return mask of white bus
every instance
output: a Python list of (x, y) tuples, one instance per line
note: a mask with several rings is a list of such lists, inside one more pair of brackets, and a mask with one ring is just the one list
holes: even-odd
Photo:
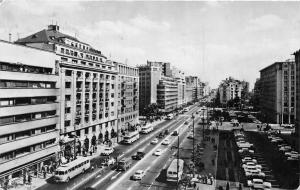
[(167, 181), (172, 182), (177, 182), (177, 172), (178, 174), (178, 181), (180, 181), (183, 173), (183, 169), (184, 161), (181, 159), (174, 159), (171, 163), (167, 170)]
[(123, 142), (126, 144), (130, 144), (134, 142), (139, 139), (139, 133), (136, 129), (136, 131), (130, 132), (126, 134), (125, 135), (123, 139)]
[(80, 174), (81, 173), (83, 173), (90, 168), (90, 160), (86, 157), (77, 157), (77, 159), (66, 164), (62, 165), (56, 169), (54, 179), (58, 182), (67, 182), (72, 178)]
[(152, 130), (153, 132), (153, 126), (151, 124), (147, 124), (149, 125), (143, 126), (142, 125), (141, 129), (140, 133), (143, 134), (147, 134), (151, 132)]
[(167, 119), (169, 120), (173, 119), (174, 115), (170, 113), (170, 114), (167, 115)]

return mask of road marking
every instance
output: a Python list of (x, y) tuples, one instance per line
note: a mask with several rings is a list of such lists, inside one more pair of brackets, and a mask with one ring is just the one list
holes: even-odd
[(85, 178), (85, 179), (81, 181), (69, 189), (74, 190), (78, 188), (84, 184), (88, 182), (87, 181), (99, 174), (101, 171), (102, 173), (102, 169), (98, 171)]
[(121, 172), (118, 172), (117, 174), (111, 177), (112, 180), (116, 178)]
[(94, 188), (105, 180), (113, 174), (116, 172), (114, 171), (110, 171), (109, 174), (108, 173), (105, 177), (98, 181), (90, 187)]
[(154, 182), (153, 181), (147, 190), (149, 190), (152, 186)]

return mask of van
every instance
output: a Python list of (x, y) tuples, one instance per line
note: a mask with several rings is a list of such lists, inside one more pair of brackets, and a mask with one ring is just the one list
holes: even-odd
[(130, 158), (125, 158), (121, 159), (118, 163), (118, 165), (117, 169), (123, 171), (125, 171), (131, 167), (132, 161)]

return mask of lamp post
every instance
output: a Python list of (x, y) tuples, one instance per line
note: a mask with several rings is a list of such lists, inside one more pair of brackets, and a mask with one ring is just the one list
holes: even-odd
[(192, 114), (193, 124), (193, 177), (195, 177), (195, 133), (194, 118), (195, 118), (194, 114)]
[(177, 150), (177, 188), (178, 190), (179, 180), (179, 173), (178, 175), (179, 171), (179, 135), (178, 133), (178, 138), (177, 147), (178, 145)]

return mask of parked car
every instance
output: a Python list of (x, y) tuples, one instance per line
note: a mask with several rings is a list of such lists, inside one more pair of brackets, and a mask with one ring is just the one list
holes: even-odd
[(133, 156), (132, 154), (132, 159), (135, 160), (140, 160), (144, 157), (145, 153), (145, 150), (143, 149), (139, 149)]
[(253, 162), (247, 162), (241, 166), (244, 168), (250, 167), (254, 167), (261, 170), (262, 168), (262, 166), (257, 164)]
[(108, 160), (101, 163), (101, 166), (110, 166), (115, 164), (116, 162), (115, 158), (112, 157), (108, 159)]
[(247, 180), (247, 186), (249, 187), (253, 187), (254, 184), (258, 184), (263, 185), (264, 181), (261, 179), (254, 179), (250, 180)]
[(165, 135), (161, 132), (158, 136), (158, 138), (163, 138), (164, 136)]
[(138, 170), (133, 174), (132, 179), (136, 180), (140, 180), (145, 176), (145, 172), (142, 170)]
[(245, 175), (248, 179), (251, 178), (255, 178), (264, 179), (265, 177), (265, 173), (258, 169), (255, 169), (251, 170), (246, 170)]
[(114, 148), (110, 147), (106, 147), (102, 153), (100, 154), (108, 156), (109, 155), (113, 153), (114, 152)]
[(250, 158), (252, 157), (245, 157), (242, 159), (242, 163), (250, 162), (257, 163), (257, 160), (255, 159)]
[(249, 153), (250, 154), (254, 154), (254, 150), (252, 150), (248, 148), (242, 148), (237, 151), (241, 154)]

